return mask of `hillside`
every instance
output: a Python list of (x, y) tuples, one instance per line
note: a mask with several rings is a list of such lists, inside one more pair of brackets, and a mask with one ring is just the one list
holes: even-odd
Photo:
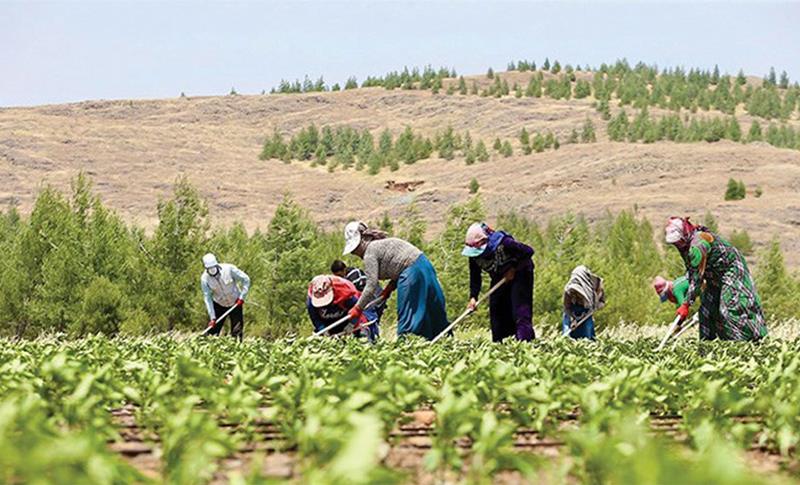
[[(204, 97), (127, 101), (89, 101), (75, 104), (0, 109), (0, 174), (5, 182), (0, 192), (0, 205), (16, 204), (27, 213), (39, 189), (45, 182), (64, 189), (81, 169), (91, 175), (102, 199), (128, 219), (152, 228), (158, 199), (167, 195), (175, 178), (183, 174), (207, 196), (215, 224), (242, 221), (250, 229), (265, 227), (282, 194), (288, 191), (322, 223), (333, 228), (352, 218), (375, 220), (382, 216), (401, 217), (409, 203), (415, 201), (435, 232), (450, 204), (469, 198), (468, 185), (473, 176), (480, 182), (480, 192), (491, 215), (513, 208), (541, 221), (566, 211), (581, 212), (593, 220), (608, 212), (635, 208), (657, 226), (669, 215), (692, 215), (699, 220), (708, 209), (716, 216), (723, 233), (745, 228), (758, 245), (779, 234), (790, 266), (800, 267), (800, 151), (776, 148), (763, 142), (744, 144), (724, 140), (714, 143), (629, 143), (608, 141), (605, 125), (590, 99), (515, 98), (433, 94), (429, 91), (365, 88), (347, 91), (282, 95)], [(352, 169), (334, 172), (302, 162), (263, 161), (258, 158), (265, 136), (275, 131), (292, 134), (311, 123), (369, 129), (376, 135), (386, 127), (397, 135), (407, 124), (428, 137), (447, 126), (488, 143), (492, 157), (488, 162), (467, 166), (461, 157), (448, 161), (434, 158), (372, 176)], [(572, 129), (579, 129), (587, 117), (595, 123), (599, 139), (596, 143), (562, 144), (560, 149), (524, 155), (518, 149), (518, 131), (551, 131), (564, 141)], [(749, 196), (743, 201), (725, 202), (722, 197), (729, 177), (745, 181)], [(490, 149), (495, 137), (512, 140), (515, 155), (505, 159)], [(387, 181), (425, 181), (412, 192), (385, 189)], [(745, 132), (751, 118), (739, 110), (736, 114)], [(764, 190), (760, 199), (752, 195), (756, 186)], [(525, 73), (509, 73), (509, 83), (516, 79)]]

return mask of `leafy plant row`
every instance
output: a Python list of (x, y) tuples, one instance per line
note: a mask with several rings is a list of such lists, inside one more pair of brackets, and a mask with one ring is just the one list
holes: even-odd
[[(529, 479), (548, 472), (580, 482), (622, 484), (666, 482), (679, 475), (684, 483), (780, 483), (766, 474), (754, 475), (742, 465), (741, 452), (756, 446), (793, 462), (800, 436), (799, 342), (769, 340), (758, 345), (683, 341), (677, 348), (654, 354), (655, 338), (592, 343), (558, 339), (531, 344), (509, 341), (499, 345), (482, 340), (445, 341), (433, 346), (415, 338), (372, 346), (351, 340), (308, 339), (267, 341), (248, 339), (242, 345), (232, 340), (176, 339), (165, 337), (108, 340), (102, 336), (73, 341), (57, 338), (1, 341), (0, 356), (0, 472), (5, 483), (26, 483), (50, 477), (78, 482), (120, 483), (160, 481), (146, 478), (110, 452), (104, 443), (122, 439), (109, 411), (126, 405), (135, 409), (136, 424), (161, 458), (161, 480), (178, 484), (205, 483), (220, 476), (219, 460), (261, 439), (257, 430), (266, 423), (278, 427), (285, 451), (296, 457), (298, 480), (316, 483), (396, 483), (408, 477), (380, 463), (392, 429), (414, 411), (425, 408), (435, 411), (431, 449), (424, 458), (424, 467), (440, 479), (487, 483), (498, 471), (511, 471)], [(565, 442), (560, 457), (547, 460), (514, 450), (515, 431), (532, 429), (538, 437)], [(646, 432), (648, 423), (655, 416), (677, 416), (683, 436), (678, 441)], [(264, 479), (257, 468), (246, 478), (255, 484)], [(468, 454), (459, 453), (457, 444), (467, 442)]]

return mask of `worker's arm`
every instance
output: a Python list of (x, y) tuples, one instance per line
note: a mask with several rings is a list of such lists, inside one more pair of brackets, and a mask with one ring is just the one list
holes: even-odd
[(211, 289), (204, 278), (201, 277), (201, 289), (204, 297), (204, 301), (207, 311), (210, 320), (215, 320), (216, 316), (213, 301), (213, 294)]
[(469, 259), (470, 293), (470, 298), (477, 299), (480, 293), (482, 285), (482, 271), (476, 262), (474, 258), (470, 257)]
[(324, 328), (326, 324), (319, 316), (319, 311), (311, 303), (311, 299), (307, 298), (306, 306), (308, 314), (312, 323), (315, 332), (320, 330)]
[(366, 276), (366, 284), (357, 304), (358, 308), (363, 310), (368, 303), (376, 299), (380, 295), (376, 292), (379, 286), (379, 263), (376, 257), (371, 253), (367, 252), (364, 257), (364, 272)]
[(690, 246), (687, 258), (687, 271), (686, 278), (688, 282), (685, 299), (682, 303), (691, 306), (700, 292), (706, 267), (708, 254), (711, 248), (711, 243), (701, 236), (695, 237)]
[(232, 266), (231, 271), (233, 277), (241, 286), (239, 299), (245, 300), (250, 288), (251, 282), (250, 278), (246, 273), (235, 266)]

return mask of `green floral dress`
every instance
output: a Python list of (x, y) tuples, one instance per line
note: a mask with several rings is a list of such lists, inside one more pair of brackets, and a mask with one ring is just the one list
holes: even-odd
[(700, 313), (700, 338), (704, 340), (720, 339), (725, 340), (756, 341), (766, 336), (767, 332), (760, 298), (757, 293), (752, 277), (742, 254), (728, 242), (710, 231), (698, 230), (693, 235), (688, 249), (680, 252), (687, 270), (686, 277), (689, 283), (686, 293), (686, 301), (691, 305), (702, 290)]

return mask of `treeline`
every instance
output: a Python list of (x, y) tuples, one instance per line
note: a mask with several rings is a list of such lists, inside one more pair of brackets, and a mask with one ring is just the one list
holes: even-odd
[[(751, 115), (769, 119), (789, 119), (796, 110), (800, 109), (800, 87), (797, 82), (791, 85), (785, 70), (778, 79), (773, 67), (760, 86), (751, 86), (741, 70), (736, 77), (721, 73), (716, 65), (712, 71), (693, 69), (687, 71), (680, 67), (660, 70), (655, 66), (639, 63), (632, 68), (624, 58), (612, 65), (602, 64), (598, 69), (584, 68), (583, 72), (592, 72), (592, 80), (578, 79), (575, 72), (582, 69), (566, 65), (563, 69), (557, 61), (551, 63), (547, 59), (537, 72), (535, 64), (527, 61), (511, 62), (508, 67), (521, 72), (530, 70), (534, 72), (525, 88), (516, 85), (509, 87), (507, 81), (490, 69), (486, 74), (494, 83), (481, 91), (481, 95), (501, 97), (514, 92), (515, 96), (550, 97), (554, 99), (580, 99), (593, 96), (601, 114), (612, 99), (618, 100), (620, 106), (632, 106), (639, 109), (654, 107), (676, 111), (687, 110), (694, 112), (701, 110), (708, 111), (713, 109), (733, 115), (737, 106), (742, 105)], [(552, 74), (546, 81), (543, 72)]]
[[(265, 139), (260, 156), (261, 160), (278, 159), (288, 163), (292, 161), (311, 161), (312, 166), (326, 166), (329, 171), (353, 169), (360, 171), (365, 169), (370, 174), (375, 175), (385, 168), (395, 172), (403, 164), (412, 164), (435, 156), (448, 161), (462, 156), (466, 164), (490, 161), (491, 155), (484, 140), (473, 138), (469, 131), (457, 132), (450, 126), (435, 133), (433, 138), (421, 135), (408, 126), (396, 137), (389, 129), (382, 130), (376, 139), (368, 129), (358, 130), (346, 125), (317, 127), (311, 124), (288, 138), (276, 130)], [(544, 133), (536, 132), (532, 134), (524, 127), (519, 134), (520, 150), (525, 155), (542, 152), (548, 149), (557, 149), (562, 145), (556, 135), (549, 131)], [(597, 140), (594, 124), (587, 118), (580, 129), (572, 129), (565, 143), (591, 143)], [(506, 158), (514, 155), (514, 148), (509, 139), (503, 140), (497, 137), (491, 146), (497, 155)]]
[[(455, 69), (443, 67), (436, 69), (429, 65), (422, 69), (415, 67), (410, 70), (407, 66), (401, 71), (391, 71), (382, 76), (368, 76), (360, 87), (383, 87), (390, 90), (398, 88), (410, 90), (417, 89), (441, 89), (443, 80), (447, 78), (455, 78), (457, 74)], [(271, 94), (290, 94), (314, 92), (336, 91), (354, 89), (359, 88), (358, 79), (354, 75), (348, 78), (343, 87), (336, 83), (330, 86), (320, 76), (315, 82), (306, 76), (303, 81), (298, 80), (292, 81), (282, 80), (277, 87), (273, 87), (270, 91)]]
[[(0, 214), (0, 249), (3, 255), (3, 277), (0, 281), (0, 310), (4, 316), (1, 336), (33, 337), (59, 331), (75, 337), (97, 332), (109, 335), (202, 330), (207, 319), (199, 286), (202, 253), (214, 251), (221, 261), (235, 263), (252, 277), (253, 285), (246, 309), (246, 334), (273, 337), (311, 333), (304, 307), (307, 284), (314, 275), (327, 272), (331, 261), (341, 256), (342, 243), (340, 229), (329, 233), (320, 229), (306, 211), (287, 197), (279, 204), (266, 231), (249, 233), (238, 223), (227, 229), (211, 229), (206, 203), (186, 180), (178, 180), (171, 197), (158, 203), (158, 224), (152, 234), (125, 222), (98, 199), (85, 176), (75, 179), (70, 195), (46, 187), (39, 193), (30, 217), (21, 217), (13, 208)], [(498, 218), (496, 225), (536, 248), (535, 323), (539, 331), (560, 326), (561, 292), (573, 266), (584, 263), (606, 278), (609, 305), (597, 317), (601, 329), (621, 321), (645, 323), (669, 321), (674, 310), (668, 305), (659, 305), (649, 282), (659, 272), (675, 278), (683, 269), (676, 251), (658, 246), (653, 237), (654, 229), (649, 222), (627, 211), (589, 225), (581, 216), (565, 215), (540, 225), (523, 214), (512, 211)], [(474, 198), (463, 204), (452, 206), (445, 219), (444, 230), (433, 239), (426, 239), (426, 223), (413, 203), (396, 222), (387, 216), (373, 223), (422, 247), (430, 257), (444, 287), (451, 318), (461, 312), (467, 300), (468, 282), (467, 261), (459, 254), (467, 225), (486, 216), (479, 198)], [(770, 321), (800, 316), (795, 297), (800, 285), (786, 270), (778, 243), (774, 241), (759, 257), (756, 281)], [(472, 324), (487, 327), (486, 308), (482, 308)], [(387, 325), (395, 317), (387, 311)]]
[(742, 127), (735, 117), (711, 117), (707, 118), (682, 116), (678, 114), (669, 114), (658, 117), (650, 114), (645, 107), (631, 120), (624, 108), (607, 124), (607, 132), (610, 140), (615, 141), (641, 142), (648, 143), (664, 140), (687, 143), (692, 142), (714, 142), (724, 139), (739, 142), (763, 141), (780, 148), (800, 149), (800, 134), (792, 127), (786, 124), (777, 125), (771, 122), (765, 132), (757, 120), (752, 121), (747, 133), (743, 133)]
[[(717, 65), (711, 70), (675, 68), (662, 69), (640, 62), (632, 66), (624, 58), (612, 64), (602, 64), (597, 68), (575, 66), (545, 59), (538, 69), (534, 61), (513, 61), (508, 64), (508, 71), (533, 72), (527, 84), (509, 84), (507, 79), (489, 68), (486, 77), (492, 81), (488, 85), (472, 80), (470, 85), (451, 68), (434, 69), (430, 66), (390, 72), (382, 76), (368, 77), (360, 87), (382, 86), (387, 89), (429, 89), (436, 94), (445, 89), (447, 94), (476, 95), (498, 97), (513, 95), (517, 98), (546, 96), (555, 99), (580, 99), (593, 97), (599, 112), (606, 113), (610, 102), (615, 99), (620, 106), (631, 106), (637, 109), (655, 107), (679, 112), (686, 109), (691, 112), (717, 110), (733, 116), (737, 107), (742, 106), (749, 114), (767, 119), (788, 120), (800, 107), (800, 84), (791, 82), (785, 70), (778, 76), (774, 68), (764, 77), (760, 86), (750, 84), (741, 69), (736, 76), (721, 73)], [(278, 87), (272, 89), (271, 93), (294, 93), (341, 90), (339, 83), (329, 87), (321, 77), (315, 81), (307, 77), (303, 81), (297, 80), (293, 82), (282, 80)], [(356, 77), (349, 77), (343, 89), (354, 89), (359, 87)], [(578, 79), (577, 72), (591, 73), (591, 81), (586, 74)]]

